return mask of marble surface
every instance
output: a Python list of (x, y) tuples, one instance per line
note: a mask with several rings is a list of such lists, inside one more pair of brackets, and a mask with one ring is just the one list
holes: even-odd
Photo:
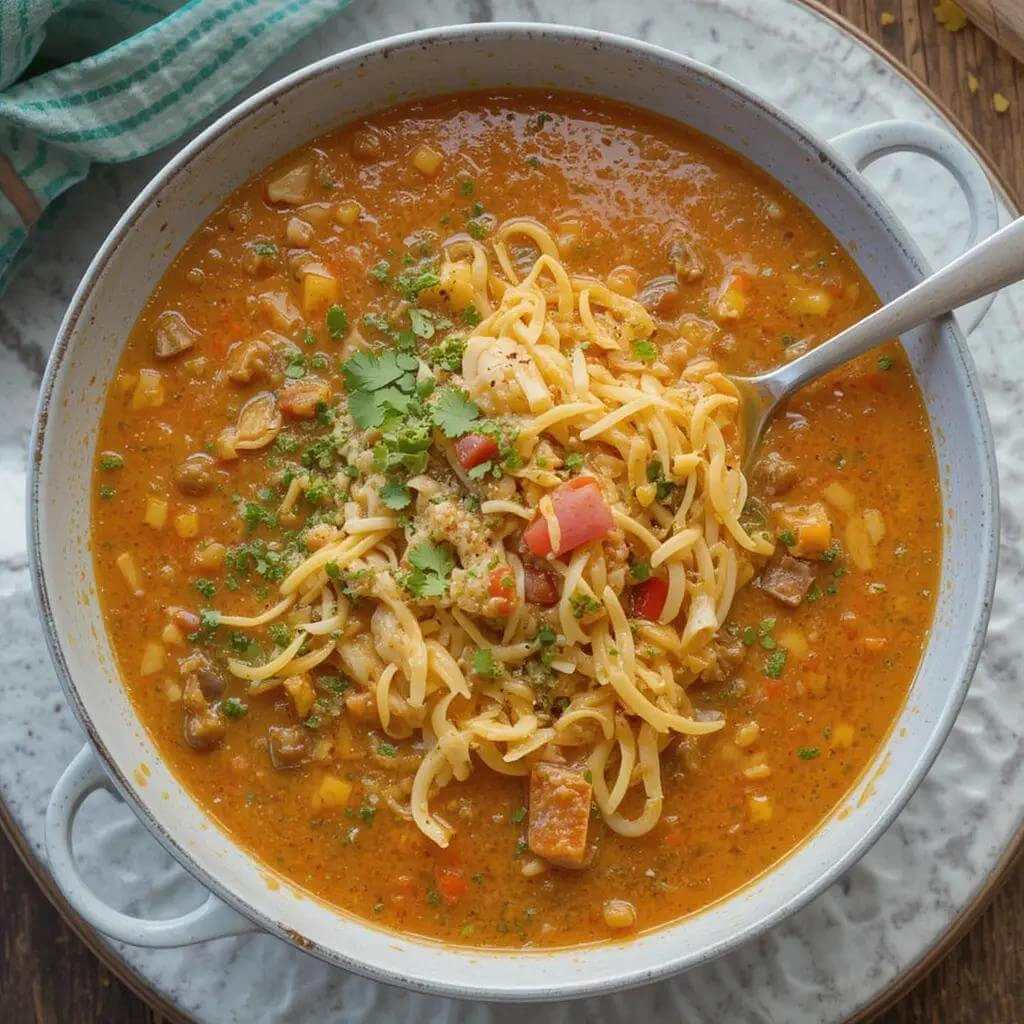
[[(756, 942), (680, 978), (614, 997), (532, 1009), (540, 1024), (568, 1021), (686, 1020), (838, 1022), (866, 1005), (931, 948), (975, 894), (1024, 822), (1024, 695), (1024, 635), (1012, 628), (1024, 573), (1019, 496), (1024, 498), (1024, 435), (1013, 432), (1024, 378), (1024, 287), (1004, 292), (971, 340), (995, 431), (1003, 498), (1003, 547), (992, 624), (982, 663), (956, 727), (931, 773), (895, 824), (854, 870), (799, 914)], [(26, 451), (36, 390), (57, 324), (89, 260), (125, 205), (170, 154), (166, 151), (127, 167), (97, 170), (49, 215), (32, 255), (0, 301), (0, 691), (4, 715), (0, 722), (0, 795), (36, 855), (42, 857), (42, 817), (49, 789), (83, 741), (49, 665), (30, 595), (23, 525)], [(382, 36), (431, 25), (483, 20), (561, 21), (643, 38), (697, 57), (737, 77), (825, 136), (881, 118), (906, 117), (942, 124), (941, 116), (884, 61), (794, 0), (614, 0), (363, 0), (268, 71), (260, 84), (325, 54)], [(162, 995), (205, 1024), (267, 1021), (512, 1022), (523, 1014), (518, 1008), (462, 1004), (376, 985), (322, 964), (274, 938), (255, 935), (209, 943), (200, 950), (154, 951), (117, 946), (115, 953)], [(200, 902), (203, 891), (153, 842), (127, 809), (101, 793), (90, 799), (76, 823), (75, 837), (83, 872), (100, 894), (126, 911), (164, 917)], [(955, 254), (966, 235), (966, 210), (949, 177), (920, 158), (900, 156), (881, 161), (869, 174), (937, 266)]]

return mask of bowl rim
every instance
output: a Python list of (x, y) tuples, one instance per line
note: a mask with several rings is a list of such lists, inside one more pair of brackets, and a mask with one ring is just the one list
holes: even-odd
[[(978, 556), (979, 572), (970, 642), (960, 662), (955, 686), (949, 688), (926, 741), (894, 793), (856, 843), (785, 902), (737, 932), (695, 952), (683, 952), (646, 967), (641, 963), (599, 980), (567, 980), (556, 987), (496, 987), (408, 974), (367, 964), (339, 950), (314, 943), (254, 907), (196, 861), (183, 842), (169, 833), (132, 787), (124, 771), (108, 751), (68, 669), (46, 581), (40, 508), (49, 411), (64, 362), (93, 289), (120, 245), (129, 239), (138, 219), (204, 150), (228, 131), (268, 108), (287, 101), (290, 91), (314, 79), (357, 67), (365, 60), (391, 56), (405, 48), (493, 42), (499, 38), (540, 39), (588, 44), (658, 65), (674, 65), (706, 79), (782, 127), (848, 185), (864, 207), (873, 209), (912, 272), (925, 277), (929, 266), (915, 241), (882, 197), (830, 144), (726, 73), (675, 51), (616, 33), (567, 25), (511, 21), (441, 26), (390, 36), (330, 55), (287, 74), (226, 111), (167, 161), (121, 215), (88, 265), (63, 317), (41, 381), (29, 445), (26, 509), (30, 574), (49, 654), (66, 697), (109, 778), (148, 831), (202, 885), (257, 926), (330, 963), (374, 980), (429, 994), (459, 998), (522, 1002), (595, 996), (654, 982), (711, 960), (755, 938), (804, 907), (856, 863), (885, 832), (919, 786), (947, 738), (970, 686), (986, 635), (998, 564), (999, 494), (994, 442), (978, 376), (962, 331), (952, 315), (944, 323), (978, 425), (984, 468), (979, 506), (990, 518)], [(524, 952), (549, 957), (586, 955), (587, 945)], [(523, 957), (524, 951), (515, 949), (472, 949), (472, 956)], [(795, 854), (819, 832), (822, 822), (765, 873)], [(444, 944), (409, 933), (395, 932), (402, 940), (444, 948)], [(890, 741), (891, 732), (867, 767), (867, 774)], [(708, 907), (709, 911), (744, 891), (745, 886)], [(653, 931), (670, 931), (686, 918), (668, 922)], [(350, 914), (355, 927), (376, 927)], [(230, 839), (244, 856), (260, 861)]]

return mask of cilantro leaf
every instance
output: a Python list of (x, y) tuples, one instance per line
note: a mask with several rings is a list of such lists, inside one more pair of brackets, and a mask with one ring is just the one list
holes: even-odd
[(347, 314), (344, 308), (338, 305), (332, 305), (327, 309), (326, 320), (329, 336), (333, 339), (338, 339), (343, 337), (347, 331), (348, 327), (348, 319)]
[(348, 404), (348, 410), (357, 426), (364, 430), (372, 429), (381, 426), (385, 417), (385, 408), (382, 402), (378, 401), (377, 397), (373, 392), (363, 391), (356, 391), (349, 395)]
[(449, 549), (445, 546), (426, 541), (411, 547), (407, 553), (407, 557), (413, 569), (406, 578), (406, 586), (415, 596), (426, 597), (442, 596), (447, 590), (449, 576), (456, 565)]
[(428, 311), (416, 307), (409, 308), (409, 315), (413, 333), (418, 337), (425, 339), (429, 339), (433, 337), (435, 333), (434, 316)]
[(409, 489), (398, 480), (391, 479), (380, 490), (380, 497), (383, 503), (387, 508), (397, 511), (401, 511), (410, 505), (412, 499)]
[(394, 281), (394, 286), (401, 296), (410, 302), (416, 302), (421, 292), (437, 286), (441, 283), (441, 279), (433, 268), (422, 269), (410, 268), (397, 276)]
[(375, 391), (387, 386), (399, 380), (408, 369), (398, 362), (402, 355), (387, 351), (378, 356), (364, 352), (358, 352), (344, 363), (342, 369), (347, 389), (353, 392), (358, 390)]
[(450, 386), (441, 390), (432, 408), (433, 421), (446, 437), (453, 439), (459, 438), (471, 430), (475, 421), (480, 418), (480, 409), (461, 392)]

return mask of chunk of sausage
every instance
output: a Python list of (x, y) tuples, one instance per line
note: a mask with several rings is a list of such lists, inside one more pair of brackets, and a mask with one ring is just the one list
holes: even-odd
[(181, 493), (194, 497), (205, 495), (214, 487), (214, 460), (208, 455), (204, 453), (195, 453), (183, 461), (174, 471), (174, 477), (175, 485)]
[(532, 768), (530, 783), (528, 843), (531, 852), (558, 866), (570, 868), (584, 867), (587, 853), (587, 837), (591, 811), (592, 787), (580, 772), (550, 764), (539, 764)]
[(754, 467), (753, 478), (756, 489), (768, 497), (784, 494), (792, 488), (800, 477), (795, 465), (785, 460), (777, 452), (771, 452), (758, 459)]
[(800, 605), (811, 585), (814, 577), (813, 570), (808, 563), (787, 555), (783, 555), (771, 561), (762, 574), (760, 583), (761, 589), (786, 605), (793, 607)]
[(157, 358), (168, 359), (194, 346), (199, 335), (189, 325), (180, 313), (169, 311), (161, 314), (157, 321), (154, 336), (154, 353)]
[(298, 419), (310, 419), (316, 416), (317, 405), (329, 403), (331, 396), (331, 386), (326, 382), (316, 378), (309, 378), (287, 384), (280, 390), (279, 401), (280, 410), (284, 415)]

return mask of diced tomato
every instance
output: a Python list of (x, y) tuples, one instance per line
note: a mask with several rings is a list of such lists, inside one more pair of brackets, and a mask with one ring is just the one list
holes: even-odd
[[(561, 555), (580, 546), (605, 536), (613, 527), (614, 521), (596, 479), (589, 477), (577, 477), (559, 486), (551, 494), (552, 505), (560, 528), (560, 543), (555, 555)], [(552, 545), (546, 520), (541, 516), (534, 520), (524, 531), (524, 539), (532, 554), (541, 558), (552, 552)]]
[(495, 458), (499, 452), (498, 444), (493, 438), (477, 433), (469, 433), (455, 441), (455, 452), (460, 465), (465, 469), (471, 469), (487, 461)]
[(553, 575), (543, 570), (525, 566), (524, 595), (527, 602), (548, 608), (559, 601), (559, 594)]
[(510, 566), (506, 564), (502, 564), (493, 569), (489, 576), (489, 592), (493, 598), (501, 599), (503, 603), (502, 614), (510, 614), (514, 603), (515, 593), (515, 580), (513, 572)]
[(461, 871), (444, 867), (437, 869), (437, 889), (444, 901), (449, 904), (455, 904), (466, 892), (468, 887), (466, 880)]
[(785, 692), (785, 685), (780, 681), (775, 679), (768, 678), (761, 680), (766, 698), (770, 700), (774, 700), (782, 698)]
[(669, 588), (668, 581), (657, 577), (651, 577), (632, 588), (632, 604), (634, 616), (653, 622), (658, 620), (664, 608)]

